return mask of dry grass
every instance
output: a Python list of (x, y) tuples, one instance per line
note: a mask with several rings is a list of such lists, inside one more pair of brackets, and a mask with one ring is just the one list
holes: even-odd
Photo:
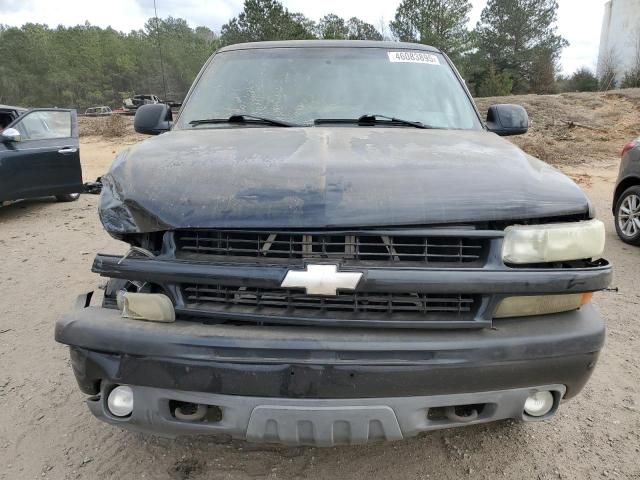
[(101, 136), (108, 139), (119, 138), (132, 135), (136, 135), (133, 129), (133, 117), (130, 117), (116, 114), (111, 116), (101, 117), (80, 117), (79, 122), (80, 136)]
[[(630, 140), (640, 136), (640, 89), (631, 89), (610, 92), (584, 93), (571, 93), (545, 96), (531, 95), (475, 99), (478, 107), (483, 115), (492, 103), (515, 103), (524, 106), (528, 111), (531, 123), (531, 127), (527, 135), (512, 138), (510, 139), (528, 153), (552, 164), (561, 165), (574, 165), (582, 163), (617, 160), (622, 146)], [(583, 125), (573, 127), (565, 122)]]

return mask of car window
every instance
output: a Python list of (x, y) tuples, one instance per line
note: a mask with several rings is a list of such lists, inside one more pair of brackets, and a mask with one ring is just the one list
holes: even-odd
[(0, 132), (8, 125), (13, 121), (16, 115), (9, 111), (0, 111)]
[(27, 114), (14, 126), (20, 133), (23, 140), (39, 140), (46, 139), (67, 138), (71, 138), (71, 113), (63, 111), (35, 111)]
[(198, 119), (225, 118), (241, 112), (303, 124), (312, 124), (315, 119), (354, 119), (366, 114), (377, 114), (417, 121), (439, 128), (466, 129), (481, 129), (480, 124), (472, 103), (459, 80), (443, 55), (434, 52), (368, 48), (323, 47), (303, 48), (298, 47), (228, 51), (218, 54), (207, 67), (183, 109), (178, 128), (189, 128), (189, 122)]

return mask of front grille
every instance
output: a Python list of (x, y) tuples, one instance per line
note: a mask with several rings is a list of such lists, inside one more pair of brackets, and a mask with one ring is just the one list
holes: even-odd
[(178, 255), (187, 256), (238, 257), (247, 257), (277, 261), (286, 261), (291, 264), (296, 260), (311, 259), (321, 259), (387, 263), (396, 263), (409, 262), (423, 264), (441, 263), (467, 265), (481, 261), (488, 247), (487, 240), (482, 238), (452, 236), (396, 235), (386, 235), (382, 233), (368, 233), (340, 234), (328, 232), (311, 234), (286, 232), (238, 231), (221, 231), (193, 230), (191, 231), (177, 231), (174, 237)]
[(225, 286), (221, 285), (191, 285), (183, 285), (184, 300), (188, 310), (255, 313), (253, 314), (302, 316), (310, 314), (318, 314), (327, 316), (331, 314), (346, 314), (350, 317), (365, 313), (368, 318), (372, 314), (384, 314), (389, 321), (423, 317), (428, 318), (434, 315), (443, 320), (470, 319), (476, 307), (476, 298), (472, 296), (412, 293), (339, 293), (335, 296), (311, 296), (298, 289), (269, 289)]

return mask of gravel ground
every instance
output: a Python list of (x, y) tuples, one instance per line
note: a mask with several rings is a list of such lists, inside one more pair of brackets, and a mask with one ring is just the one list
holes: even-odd
[[(564, 169), (587, 190), (608, 230), (606, 255), (616, 268), (613, 286), (620, 290), (598, 293), (594, 302), (608, 321), (608, 341), (590, 383), (579, 397), (562, 405), (557, 417), (546, 423), (522, 424), (511, 421), (432, 433), (398, 443), (328, 449), (264, 447), (239, 442), (221, 443), (209, 438), (168, 440), (127, 432), (101, 423), (89, 415), (72, 374), (67, 349), (53, 341), (53, 322), (68, 310), (77, 294), (97, 288), (103, 281), (89, 270), (95, 252), (120, 253), (127, 247), (105, 235), (96, 216), (96, 197), (84, 195), (77, 203), (59, 204), (45, 200), (31, 201), (0, 208), (0, 428), (0, 480), (47, 478), (53, 479), (98, 478), (206, 479), (293, 478), (323, 479), (530, 478), (538, 479), (601, 478), (640, 478), (640, 413), (639, 306), (640, 249), (624, 245), (615, 235), (609, 206), (617, 170), (614, 150), (610, 150), (605, 161), (590, 163), (571, 162)], [(106, 140), (84, 137), (82, 147), (86, 178), (91, 179), (103, 172), (115, 152), (132, 139)]]

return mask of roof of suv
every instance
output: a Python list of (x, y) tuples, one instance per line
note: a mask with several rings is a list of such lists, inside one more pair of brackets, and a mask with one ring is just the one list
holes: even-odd
[(235, 44), (221, 48), (219, 52), (238, 50), (272, 48), (289, 48), (293, 47), (304, 48), (333, 47), (356, 48), (371, 48), (423, 50), (433, 52), (442, 53), (439, 49), (431, 46), (420, 44), (403, 42), (383, 41), (355, 40), (291, 40), (289, 41), (278, 41), (256, 42)]
[(4, 105), (0, 104), (0, 110), (12, 110), (20, 112), (26, 112), (27, 110), (26, 108), (14, 106)]

